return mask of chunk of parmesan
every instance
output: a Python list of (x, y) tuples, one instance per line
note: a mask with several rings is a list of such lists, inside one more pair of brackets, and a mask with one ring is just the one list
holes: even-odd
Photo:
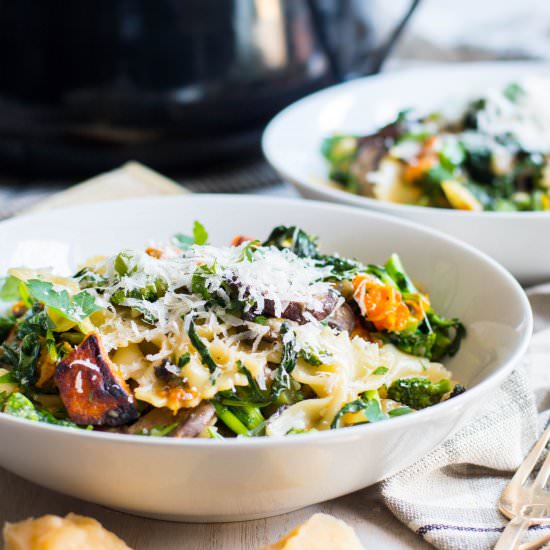
[(276, 543), (265, 547), (261, 550), (365, 550), (353, 529), (343, 521), (327, 514), (318, 513), (313, 515), (304, 523), (289, 533)]
[(83, 550), (91, 549), (114, 550), (131, 550), (124, 542), (114, 534), (102, 527), (100, 523), (94, 519), (74, 514), (69, 514), (64, 518), (52, 515), (46, 515), (36, 519), (32, 518), (13, 524), (7, 523), (3, 530), (5, 550), (71, 550), (77, 548)]

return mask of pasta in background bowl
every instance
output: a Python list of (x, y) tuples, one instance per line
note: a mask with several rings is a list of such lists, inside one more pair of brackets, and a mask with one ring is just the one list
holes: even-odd
[[(2, 294), (18, 301), (9, 318), (8, 363), (2, 375), (5, 414), (0, 414), (0, 464), (32, 481), (76, 496), (135, 513), (175, 520), (220, 521), (268, 516), (350, 492), (375, 482), (414, 461), (475, 413), (482, 401), (509, 371), (527, 343), (531, 325), (529, 306), (518, 284), (498, 265), (472, 249), (419, 227), (371, 213), (327, 205), (250, 197), (201, 196), (106, 203), (25, 217), (0, 224), (0, 269), (11, 272)], [(22, 253), (29, 246), (44, 248), (62, 242), (71, 257), (27, 254), (27, 268), (20, 269)], [(233, 235), (249, 235), (262, 241), (241, 238), (228, 245)], [(174, 245), (160, 244), (179, 232)], [(43, 348), (32, 348), (34, 333)], [(37, 371), (28, 368), (35, 353)], [(456, 383), (469, 389), (461, 394)], [(81, 270), (67, 273), (67, 265)]]
[[(525, 245), (537, 242), (538, 236), (550, 230), (548, 181), (550, 120), (545, 98), (549, 85), (550, 66), (544, 63), (528, 62), (480, 62), (474, 63), (439, 65), (386, 73), (356, 80), (318, 92), (288, 107), (273, 119), (264, 132), (263, 149), (268, 161), (305, 197), (358, 206), (390, 214), (436, 228), (475, 246), (501, 263), (524, 284), (542, 282), (550, 277), (550, 253), (540, 247)], [(442, 110), (444, 116), (434, 117), (429, 115)]]

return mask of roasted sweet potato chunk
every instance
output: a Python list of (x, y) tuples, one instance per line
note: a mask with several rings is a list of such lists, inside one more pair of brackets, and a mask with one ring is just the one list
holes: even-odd
[(119, 378), (112, 363), (102, 345), (100, 336), (96, 334), (90, 334), (79, 346), (62, 360), (56, 367), (55, 380), (62, 400), (72, 421), (79, 424), (119, 426), (135, 420), (138, 416), (134, 398), (125, 382)]

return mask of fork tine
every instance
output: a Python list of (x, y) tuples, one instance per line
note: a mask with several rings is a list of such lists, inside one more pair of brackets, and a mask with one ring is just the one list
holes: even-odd
[[(509, 486), (515, 486), (517, 487), (523, 485), (529, 477), (536, 465), (550, 438), (550, 426), (548, 426), (541, 437), (532, 449), (526, 458), (509, 483)], [(543, 467), (547, 465), (548, 459), (547, 459)], [(550, 463), (547, 467), (550, 468)]]
[(538, 492), (543, 490), (547, 484), (550, 473), (550, 453), (548, 453), (543, 464), (540, 469), (533, 483), (532, 488), (533, 493)]
[(518, 548), (518, 550), (535, 550), (539, 549), (544, 545), (550, 541), (550, 535), (548, 534), (528, 543), (521, 544)]

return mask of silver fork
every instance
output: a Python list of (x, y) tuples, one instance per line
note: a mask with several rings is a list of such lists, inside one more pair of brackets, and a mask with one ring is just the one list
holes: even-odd
[(530, 477), (550, 439), (550, 425), (541, 436), (504, 490), (500, 498), (499, 509), (505, 516), (511, 520), (506, 527), (498, 541), (495, 550), (512, 550), (518, 548), (525, 550), (536, 548), (550, 539), (550, 535), (546, 535), (531, 543), (520, 545), (521, 540), (530, 525), (550, 523), (550, 492), (546, 489), (550, 475), (550, 452), (547, 456), (534, 480), (529, 482)]

